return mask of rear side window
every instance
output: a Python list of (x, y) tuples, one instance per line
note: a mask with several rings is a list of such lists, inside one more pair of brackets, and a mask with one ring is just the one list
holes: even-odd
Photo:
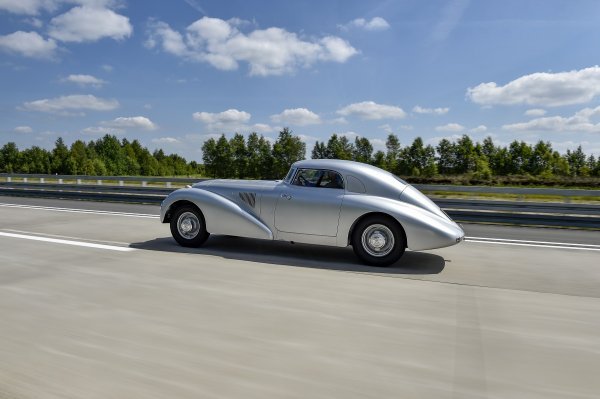
[(293, 185), (299, 186), (323, 188), (340, 189), (344, 189), (344, 183), (340, 174), (334, 171), (317, 169), (299, 169), (296, 174), (292, 182)]

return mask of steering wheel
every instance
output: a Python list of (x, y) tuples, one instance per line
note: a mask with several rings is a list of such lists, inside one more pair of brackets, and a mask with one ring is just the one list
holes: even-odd
[(308, 182), (304, 176), (300, 175), (298, 177), (298, 181), (300, 182), (302, 186), (307, 186), (308, 184)]

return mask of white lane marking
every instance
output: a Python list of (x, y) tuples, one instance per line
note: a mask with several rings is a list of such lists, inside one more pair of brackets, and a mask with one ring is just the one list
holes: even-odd
[(125, 252), (135, 251), (135, 248), (116, 246), (78, 241), (59, 239), (54, 238), (20, 234), (4, 232), (0, 232), (0, 236), (38, 241), (60, 244), (77, 246), (116, 251)]
[(0, 203), (0, 207), (16, 208), (25, 209), (41, 210), (61, 212), (76, 213), (90, 214), (107, 215), (130, 217), (145, 218), (157, 219), (160, 217), (158, 215), (146, 214), (135, 213), (121, 212), (107, 211), (93, 210), (70, 208), (66, 208), (50, 207), (43, 206), (25, 205), (18, 204)]
[(39, 232), (26, 231), (13, 229), (2, 229), (2, 231), (22, 234), (27, 235), (31, 235), (47, 237), (63, 239), (73, 240), (77, 241), (82, 240), (89, 242), (99, 243), (106, 244), (115, 244), (123, 246), (128, 246), (131, 244), (127, 242), (116, 241), (100, 240), (92, 239), (88, 239), (80, 237), (51, 234)]
[(539, 244), (552, 245), (582, 247), (596, 248), (600, 248), (600, 245), (590, 244), (583, 244), (560, 242), (552, 242), (529, 240), (522, 240), (508, 239), (496, 238), (478, 237), (468, 236), (467, 239), (469, 240), (492, 241), (506, 242), (523, 243)]
[(517, 246), (536, 247), (542, 248), (563, 249), (576, 250), (591, 251), (600, 251), (600, 248), (579, 247), (569, 246), (556, 245), (540, 244), (533, 244), (514, 242), (491, 241), (483, 240), (478, 240), (466, 238), (465, 241), (472, 243), (480, 243), (498, 245), (508, 245)]

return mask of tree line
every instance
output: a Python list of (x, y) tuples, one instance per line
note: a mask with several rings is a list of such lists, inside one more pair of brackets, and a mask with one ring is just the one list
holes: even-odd
[[(459, 175), (472, 174), (476, 179), (489, 180), (493, 176), (527, 175), (545, 178), (575, 176), (579, 177), (600, 176), (600, 159), (585, 154), (580, 145), (575, 151), (567, 150), (564, 155), (553, 149), (551, 143), (540, 140), (534, 145), (516, 140), (505, 147), (494, 144), (492, 137), (485, 138), (482, 143), (474, 142), (467, 134), (455, 141), (441, 139), (437, 146), (425, 145), (421, 137), (415, 138), (411, 144), (403, 147), (395, 134), (389, 134), (385, 144), (386, 151), (374, 151), (372, 144), (366, 137), (356, 137), (353, 142), (346, 137), (334, 134), (325, 142), (316, 141), (311, 154), (312, 159), (340, 159), (357, 161), (374, 165), (400, 176), (411, 177), (432, 177), (438, 175)], [(305, 158), (305, 147), (298, 137), (293, 135), (288, 129), (283, 129), (273, 146), (262, 136), (252, 132), (245, 141), (244, 135), (238, 134), (228, 141), (224, 134), (220, 138), (207, 140), (203, 147), (205, 171), (209, 177), (231, 178), (282, 178), (292, 163)]]
[(152, 153), (137, 140), (130, 141), (126, 139), (119, 140), (116, 136), (108, 135), (95, 141), (85, 142), (77, 139), (69, 148), (60, 137), (56, 140), (54, 149), (50, 151), (36, 146), (20, 151), (13, 141), (6, 144), (0, 149), (0, 172), (42, 174), (117, 176), (121, 175), (140, 176), (168, 176), (198, 174), (202, 173), (202, 166), (193, 161), (188, 163), (184, 158), (176, 154), (166, 155), (162, 149), (157, 150)]
[[(55, 147), (50, 151), (36, 146), (20, 151), (12, 141), (0, 148), (0, 172), (50, 174), (175, 176), (180, 175), (204, 175), (208, 177), (223, 178), (278, 179), (284, 176), (292, 163), (305, 158), (307, 146), (290, 129), (284, 128), (273, 143), (262, 135), (251, 133), (246, 137), (237, 133), (229, 140), (225, 135), (205, 141), (203, 145), (203, 165), (174, 154), (167, 155), (161, 148), (151, 152), (136, 140), (119, 139), (115, 136), (107, 135), (100, 139), (88, 142), (77, 140), (69, 148), (60, 137), (55, 143)], [(489, 180), (494, 176), (508, 176), (519, 175), (545, 178), (558, 177), (600, 177), (600, 160), (591, 155), (586, 155), (580, 146), (563, 154), (553, 149), (551, 143), (541, 140), (533, 145), (516, 140), (506, 146), (496, 145), (490, 136), (480, 142), (474, 142), (467, 134), (455, 141), (442, 138), (435, 147), (430, 144), (426, 145), (419, 136), (408, 145), (402, 146), (398, 137), (392, 133), (388, 135), (385, 144), (385, 151), (375, 151), (370, 141), (364, 137), (357, 137), (352, 141), (345, 136), (334, 134), (325, 142), (316, 141), (311, 153), (312, 159), (347, 159), (374, 165), (404, 177), (425, 177), (457, 175), (470, 175), (481, 180)]]

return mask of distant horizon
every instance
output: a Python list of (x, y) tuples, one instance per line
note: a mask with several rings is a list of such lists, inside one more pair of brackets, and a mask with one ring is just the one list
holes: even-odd
[(22, 149), (36, 145), (51, 151), (59, 135), (68, 146), (77, 140), (91, 141), (109, 134), (184, 157), (189, 161), (202, 162), (202, 146), (206, 139), (255, 131), (274, 142), (280, 130), (287, 125), (306, 145), (308, 159), (316, 141), (326, 142), (331, 135), (368, 138), (376, 151), (384, 150), (387, 134), (394, 133), (406, 147), (417, 137), (434, 146), (443, 138), (455, 141), (465, 134), (480, 142), (489, 135), (497, 145), (506, 146), (516, 139), (534, 145), (538, 140), (548, 141), (562, 154), (581, 146), (586, 155), (600, 156), (600, 69), (595, 50), (600, 38), (596, 16), (600, 14), (600, 2), (589, 0), (571, 2), (558, 0), (508, 1), (500, 3), (448, 0), (439, 2), (393, 1), (260, 2), (201, 0), (131, 2), (126, 0), (6, 0), (0, 3), (0, 83), (0, 142), (14, 142)]

